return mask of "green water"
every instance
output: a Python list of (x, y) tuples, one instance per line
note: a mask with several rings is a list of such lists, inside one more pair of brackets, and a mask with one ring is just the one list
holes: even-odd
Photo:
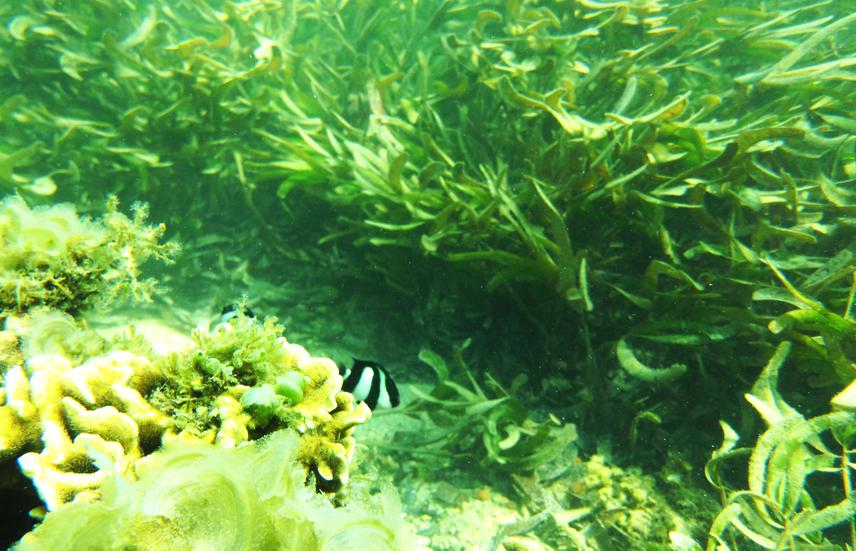
[[(104, 301), (59, 295), (53, 264), (15, 267), (11, 251), (24, 240), (22, 228), (0, 217), (0, 321), (14, 334), (14, 320), (46, 305), (100, 328), (155, 322), (187, 337), (196, 325), (214, 326), (222, 306), (244, 300), (260, 318), (276, 317), (289, 341), (346, 365), (354, 356), (383, 363), (402, 391), (403, 407), (377, 413), (357, 429), (351, 479), (354, 490), (393, 487), (402, 501), (400, 544), (417, 549), (851, 549), (855, 546), (852, 483), (854, 398), (833, 398), (856, 379), (856, 324), (852, 319), (856, 217), (856, 85), (856, 5), (851, 1), (515, 1), (277, 0), (168, 2), (23, 0), (0, 2), (0, 192), (36, 207), (72, 202), (80, 213), (99, 220), (111, 195), (125, 214), (139, 201), (148, 205), (148, 224), (166, 224), (161, 240), (181, 243), (172, 265), (150, 260), (139, 274), (159, 283), (150, 301), (128, 302), (124, 286)], [(34, 524), (26, 515), (40, 500), (5, 446), (0, 452), (12, 516), (4, 529), (4, 544), (15, 541)], [(61, 468), (73, 474), (98, 470), (91, 461)], [(116, 246), (104, 265), (127, 268)], [(4, 375), (29, 357), (0, 362)], [(64, 262), (89, 263), (71, 254)]]

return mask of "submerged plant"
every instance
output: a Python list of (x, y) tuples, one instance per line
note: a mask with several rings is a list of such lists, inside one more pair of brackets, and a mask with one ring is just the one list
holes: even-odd
[(283, 1), (154, 3), (132, 7), (118, 0), (103, 1), (98, 19), (82, 4), (51, 11), (47, 0), (29, 0), (1, 12), (10, 19), (0, 36), (10, 55), (3, 67), (9, 97), (0, 110), (0, 124), (10, 131), (5, 175), (16, 188), (46, 177), (69, 193), (95, 182), (98, 190), (142, 194), (166, 215), (186, 215), (185, 204), (200, 219), (218, 220), (242, 199), (269, 248), (294, 259), (319, 246), (355, 249), (353, 273), (383, 277), (390, 286), (409, 293), (424, 291), (429, 274), (449, 266), (492, 292), (507, 293), (550, 341), (561, 340), (542, 325), (581, 326), (579, 312), (609, 319), (613, 312), (627, 312), (636, 322), (594, 337), (594, 346), (622, 338), (630, 352), (684, 320), (692, 323), (694, 355), (711, 333), (753, 337), (761, 325), (750, 315), (731, 325), (755, 286), (768, 275), (759, 258), (772, 249), (776, 260), (811, 269), (852, 230), (847, 214), (855, 200), (847, 188), (856, 171), (850, 114), (855, 104), (850, 88), (854, 17), (837, 3), (802, 4), (793, 0), (736, 12), (728, 2), (576, 2), (572, 9), (552, 1), (362, 2)]
[[(462, 354), (468, 343), (455, 349), (454, 369), (450, 369), (441, 357), (427, 349), (420, 350), (419, 358), (433, 369), (437, 378), (433, 390), (427, 394), (417, 391), (420, 400), (406, 407), (402, 413), (422, 419), (425, 425), (415, 434), (401, 434), (402, 438), (414, 441), (420, 451), (415, 453), (437, 454), (437, 458), (465, 465), (476, 459), (482, 467), (520, 473), (533, 470), (565, 454), (576, 439), (576, 428), (570, 424), (563, 424), (552, 415), (545, 423), (535, 421), (526, 407), (514, 396), (526, 378), (519, 379), (507, 390), (492, 378), (488, 377), (489, 389), (479, 385), (463, 361)], [(466, 383), (457, 383), (455, 377), (466, 377)]]
[(814, 382), (825, 383), (848, 383), (856, 378), (856, 362), (853, 358), (856, 351), (856, 323), (852, 318), (851, 311), (856, 290), (856, 271), (851, 271), (851, 283), (843, 316), (834, 313), (817, 300), (810, 297), (797, 289), (768, 257), (766, 261), (787, 290), (787, 294), (778, 289), (765, 289), (757, 291), (752, 298), (756, 300), (766, 300), (784, 303), (796, 308), (774, 318), (767, 326), (771, 332), (791, 339), (804, 347), (808, 353), (822, 361), (813, 363), (811, 370), (815, 372)]
[[(856, 414), (853, 410), (836, 411), (806, 419), (782, 398), (777, 388), (779, 372), (791, 349), (790, 343), (781, 343), (749, 393), (745, 397), (761, 416), (767, 426), (752, 448), (736, 448), (738, 435), (727, 423), (721, 422), (724, 434), (723, 444), (713, 455), (706, 468), (707, 478), (720, 490), (723, 500), (723, 508), (712, 523), (707, 549), (738, 549), (735, 532), (763, 549), (830, 549), (831, 542), (827, 535), (829, 530), (843, 523), (850, 523), (849, 537), (851, 549), (856, 546), (856, 495), (853, 491), (853, 478), (856, 472), (853, 456), (856, 451)], [(748, 455), (748, 489), (731, 490), (725, 484), (722, 471), (724, 461)], [(811, 480), (824, 476), (839, 481), (838, 497), (813, 495), (808, 485)]]

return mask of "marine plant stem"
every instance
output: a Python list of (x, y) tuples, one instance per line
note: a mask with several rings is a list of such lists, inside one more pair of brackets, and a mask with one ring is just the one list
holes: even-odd
[(856, 271), (851, 273), (852, 279), (851, 287), (849, 292), (845, 310), (843, 315), (844, 319), (852, 321), (851, 314), (853, 304), (854, 300), (854, 295), (856, 295)]
[(253, 188), (245, 183), (242, 187), (245, 204), (259, 224), (269, 245), (281, 254), (287, 258), (291, 258), (292, 254), (281, 245), (281, 239), (276, 238), (276, 232), (267, 221), (255, 203), (253, 196)]
[[(841, 462), (843, 487), (846, 500), (851, 500), (852, 486), (850, 476), (850, 465), (849, 456), (850, 450), (848, 450), (846, 444), (842, 443), (842, 451)], [(856, 550), (856, 519), (852, 515), (849, 520), (851, 543), (850, 548)]]
[(593, 349), (585, 312), (580, 312), (580, 333), (585, 349), (586, 356), (585, 365), (585, 372), (588, 386), (591, 388), (592, 395), (593, 410), (596, 416), (599, 413), (603, 403), (602, 381)]

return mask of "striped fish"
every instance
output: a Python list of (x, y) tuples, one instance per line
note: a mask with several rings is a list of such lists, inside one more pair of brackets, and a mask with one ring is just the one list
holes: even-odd
[(344, 379), (343, 390), (352, 394), (359, 401), (364, 401), (372, 410), (396, 407), (400, 403), (399, 392), (395, 383), (386, 369), (380, 364), (376, 362), (354, 358), (352, 367), (343, 371), (342, 375)]

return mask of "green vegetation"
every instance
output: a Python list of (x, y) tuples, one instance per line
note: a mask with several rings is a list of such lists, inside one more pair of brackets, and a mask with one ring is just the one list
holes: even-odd
[[(553, 417), (542, 423), (534, 421), (525, 407), (514, 395), (518, 387), (525, 383), (525, 375), (517, 379), (508, 391), (488, 375), (490, 388), (487, 392), (476, 381), (464, 362), (462, 354), (468, 343), (455, 349), (455, 361), (452, 370), (441, 357), (427, 349), (420, 351), (419, 358), (434, 370), (437, 380), (430, 394), (418, 393), (420, 400), (405, 407), (404, 413), (424, 420), (424, 424), (418, 432), (399, 434), (416, 455), (433, 462), (454, 463), (459, 467), (476, 461), (489, 472), (494, 469), (517, 473), (532, 471), (560, 457), (568, 457), (577, 436), (574, 425), (564, 425)], [(465, 377), (468, 382), (467, 387), (454, 381)]]
[[(856, 217), (856, 86), (856, 18), (847, 2), (782, 0), (737, 6), (729, 0), (562, 0), (362, 1), (289, 0), (137, 2), (106, 0), (91, 3), (25, 0), (0, 7), (0, 132), (0, 189), (33, 202), (75, 198), (80, 209), (91, 209), (109, 195), (148, 201), (156, 214), (187, 236), (188, 257), (212, 255), (199, 234), (230, 233), (235, 220), (254, 219), (254, 231), (238, 238), (249, 248), (262, 236), (265, 252), (310, 263), (323, 275), (343, 274), (343, 280), (384, 284), (405, 299), (402, 316), (444, 347), (472, 336), (473, 376), (451, 381), (438, 359), (423, 353), (441, 379), (422, 405), (434, 418), (483, 411), (483, 426), (448, 422), (438, 440), (479, 453), (480, 461), (511, 467), (536, 465), (559, 428), (530, 421), (525, 403), (536, 400), (575, 421), (583, 433), (637, 442), (641, 431), (656, 431), (648, 446), (615, 452), (622, 460), (642, 462), (681, 445), (697, 466), (713, 440), (716, 421), (740, 416), (736, 403), (774, 350), (790, 347), (791, 369), (778, 392), (815, 413), (856, 377), (856, 324), (853, 320)], [(820, 449), (816, 461), (792, 435), (828, 431), (844, 446), (840, 478), (850, 487), (849, 441), (826, 415), (791, 421), (800, 431), (790, 434), (761, 413), (768, 425), (755, 446), (749, 494), (724, 494), (726, 516), (719, 515), (713, 536), (734, 547), (741, 536), (776, 547), (794, 539), (843, 541), (801, 490), (808, 469), (828, 468), (830, 456)], [(26, 308), (5, 286), (4, 308)], [(488, 390), (475, 383), (489, 370), (496, 378)], [(531, 371), (526, 385), (511, 382), (523, 369)], [(740, 432), (748, 439), (758, 431), (747, 422)], [(285, 399), (299, 388), (267, 395)], [(734, 451), (725, 445), (713, 461)]]
[[(726, 423), (721, 423), (725, 436), (723, 444), (714, 454), (706, 470), (709, 480), (723, 492), (724, 507), (711, 526), (708, 550), (737, 548), (732, 531), (740, 532), (749, 540), (764, 549), (830, 549), (831, 542), (824, 537), (824, 532), (843, 523), (849, 523), (849, 548), (856, 546), (856, 497), (852, 490), (851, 470), (855, 467), (851, 458), (856, 442), (856, 414), (852, 411), (838, 411), (807, 419), (783, 400), (777, 389), (778, 373), (791, 348), (790, 343), (782, 343), (746, 398), (763, 418), (768, 428), (757, 440), (753, 448), (734, 448), (739, 435)], [(729, 491), (719, 475), (723, 460), (749, 454), (748, 490)], [(819, 504), (807, 488), (811, 475), (827, 476), (841, 484), (838, 495), (830, 504)], [(827, 433), (832, 434), (831, 447), (822, 437)], [(823, 495), (828, 502), (830, 495)]]
[(118, 298), (131, 298), (135, 300), (149, 300), (155, 285), (154, 278), (141, 278), (141, 265), (151, 258), (170, 262), (178, 249), (177, 243), (160, 243), (165, 225), (149, 226), (145, 224), (147, 210), (144, 205), (135, 204), (133, 220), (120, 212), (115, 197), (107, 202), (107, 213), (99, 222), (79, 217), (73, 205), (65, 204), (31, 209), (22, 198), (10, 196), (0, 202), (0, 321), (13, 314), (25, 313), (35, 307), (47, 307), (75, 314), (88, 307), (109, 305)]
[[(283, 335), (283, 327), (270, 317), (259, 323), (246, 316), (242, 310), (229, 322), (217, 324), (210, 332), (205, 328), (197, 328), (191, 336), (196, 346), (192, 353), (168, 355), (162, 358), (160, 367), (167, 381), (152, 394), (153, 404), (176, 420), (177, 427), (195, 429), (200, 433), (222, 421), (223, 413), (213, 404), (221, 395), (229, 395), (238, 400), (241, 406), (237, 411), (249, 414), (251, 428), (256, 430), (291, 427), (302, 418), (289, 407), (300, 401), (288, 399), (286, 384), (280, 392), (280, 381), (291, 384), (302, 396), (306, 382), (301, 374), (295, 370), (297, 362), (293, 349), (305, 350), (288, 343)], [(291, 397), (297, 397), (297, 392), (292, 390)], [(244, 389), (242, 394), (234, 389)], [(276, 421), (277, 427), (272, 426), (272, 421)]]

